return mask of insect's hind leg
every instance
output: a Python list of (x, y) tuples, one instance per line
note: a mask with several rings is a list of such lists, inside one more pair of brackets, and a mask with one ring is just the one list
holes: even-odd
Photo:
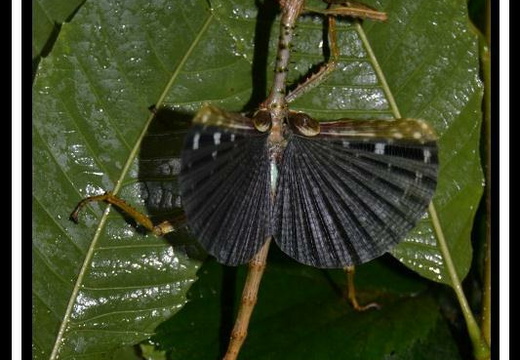
[(249, 326), (250, 318), (254, 309), (257, 299), (260, 283), (265, 269), (268, 252), (271, 240), (271, 238), (268, 238), (260, 250), (249, 263), (249, 268), (241, 299), (241, 301), (239, 309), (231, 335), (229, 345), (223, 360), (236, 360), (243, 343), (247, 335), (247, 330)]
[(359, 311), (365, 311), (371, 309), (380, 309), (380, 305), (374, 302), (363, 305), (360, 305), (357, 299), (355, 288), (354, 280), (355, 268), (354, 266), (348, 266), (344, 268), (347, 276), (347, 297), (352, 306), (354, 310)]

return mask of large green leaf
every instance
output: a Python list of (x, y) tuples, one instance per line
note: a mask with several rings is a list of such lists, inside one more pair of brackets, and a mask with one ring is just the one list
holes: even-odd
[(53, 35), (57, 35), (60, 26), (71, 17), (76, 9), (86, 0), (71, 0), (67, 1), (53, 0), (32, 0), (33, 21), (32, 34), (32, 55), (33, 59), (41, 55), (46, 46), (50, 46), (53, 39)]
[[(433, 299), (426, 290), (425, 281), (421, 281), (400, 269), (392, 269), (391, 261), (373, 261), (362, 268), (357, 277), (359, 296), (362, 301), (377, 301), (382, 308), (378, 311), (356, 312), (349, 305), (343, 295), (346, 277), (341, 270), (323, 271), (288, 261), (280, 251), (271, 252), (270, 262), (265, 273), (256, 308), (253, 314), (245, 346), (239, 357), (245, 359), (370, 359), (460, 359), (455, 341), (451, 335)], [(159, 327), (157, 335), (151, 339), (162, 350), (167, 350), (167, 359), (217, 359), (227, 345), (233, 312), (231, 306), (239, 303), (240, 290), (246, 274), (245, 268), (239, 269), (236, 283), (230, 282), (235, 276), (212, 261), (201, 268), (199, 281), (190, 289), (190, 302), (173, 318)]]
[[(157, 324), (185, 304), (185, 293), (200, 262), (183, 254), (192, 247), (190, 237), (180, 233), (165, 240), (139, 234), (116, 213), (101, 213), (102, 206), (93, 205), (80, 215), (80, 226), (67, 221), (68, 214), (81, 197), (116, 188), (121, 196), (142, 210), (161, 216), (177, 211), (175, 176), (178, 152), (186, 122), (203, 102), (210, 101), (231, 111), (254, 107), (266, 97), (278, 31), (275, 20), (277, 6), (272, 0), (257, 4), (247, 0), (213, 2), (211, 11), (206, 0), (192, 1), (117, 2), (108, 0), (85, 3), (70, 24), (64, 25), (52, 53), (42, 61), (34, 85), (34, 203), (33, 238), (34, 260), (34, 358), (102, 358), (123, 344), (133, 344), (151, 335)], [(464, 1), (420, 1), (388, 0), (374, 5), (389, 12), (389, 21), (383, 24), (365, 23), (362, 27), (343, 21), (338, 32), (342, 55), (339, 69), (329, 80), (294, 103), (294, 109), (305, 111), (322, 120), (349, 117), (391, 117), (397, 109), (390, 102), (393, 96), (403, 116), (427, 119), (440, 133), (441, 169), (438, 191), (434, 201), (460, 277), (467, 273), (471, 258), (469, 235), (482, 184), (478, 155), (481, 92), (479, 80), (476, 37), (469, 30)], [(410, 237), (392, 253), (400, 260), (427, 278), (449, 284), (429, 220), (425, 219)], [(311, 65), (323, 60), (323, 21), (317, 17), (303, 17), (294, 46), (292, 80), (304, 74)], [(170, 108), (153, 121), (147, 107), (165, 102)], [(389, 86), (384, 86), (383, 75)]]
[[(35, 359), (64, 358), (101, 358), (123, 344), (133, 344), (151, 335), (156, 325), (172, 314), (185, 303), (185, 292), (194, 280), (199, 261), (186, 257), (183, 243), (175, 242), (173, 248), (163, 239), (139, 235), (116, 214), (102, 214), (99, 205), (95, 205), (80, 215), (81, 226), (68, 221), (68, 215), (79, 200), (86, 195), (123, 185), (123, 196), (134, 204), (140, 204), (147, 182), (139, 181), (139, 165), (135, 158), (138, 143), (150, 117), (149, 106), (157, 102), (181, 62), (207, 20), (198, 13), (206, 2), (194, 3), (182, 11), (165, 3), (142, 6), (142, 2), (125, 2), (125, 9), (115, 2), (88, 2), (70, 25), (64, 26), (52, 54), (43, 60), (34, 84), (33, 131), (34, 154), (33, 229), (33, 350)], [(171, 47), (169, 32), (178, 27), (185, 29), (193, 25), (193, 38), (183, 35), (184, 42)], [(166, 190), (161, 199), (174, 205), (175, 198), (169, 199)], [(149, 204), (162, 200), (148, 195)]]

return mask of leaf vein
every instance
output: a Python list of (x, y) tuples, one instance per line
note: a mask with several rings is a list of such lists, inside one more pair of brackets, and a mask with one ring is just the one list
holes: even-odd
[(55, 275), (57, 279), (64, 283), (69, 285), (70, 283), (66, 279), (62, 277), (62, 275), (57, 272), (55, 268), (45, 255), (44, 255), (38, 247), (34, 246), (33, 255), (37, 255), (48, 268), (51, 273)]
[(65, 238), (69, 240), (72, 245), (77, 249), (80, 254), (84, 255), (84, 251), (77, 244), (69, 235), (61, 225), (55, 219), (50, 213), (47, 208), (43, 204), (40, 199), (35, 195), (37, 194), (33, 194), (33, 201), (34, 199), (33, 205), (35, 204), (39, 206), (44, 212), (47, 216), (47, 217), (64, 236)]

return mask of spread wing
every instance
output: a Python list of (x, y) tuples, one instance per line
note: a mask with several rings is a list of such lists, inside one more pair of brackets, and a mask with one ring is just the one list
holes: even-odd
[(207, 105), (201, 109), (194, 119), (194, 124), (187, 135), (183, 152), (181, 156), (182, 162), (181, 173), (179, 177), (181, 197), (189, 226), (207, 252), (216, 257), (219, 262), (228, 265), (238, 265), (249, 261), (260, 249), (269, 233), (270, 196), (269, 191), (269, 165), (266, 141), (268, 135), (255, 130), (249, 119), (238, 114), (228, 113)]
[(438, 163), (435, 135), (426, 123), (414, 120), (378, 121), (361, 121), (348, 120), (320, 124), (320, 134), (310, 137), (294, 134), (284, 152), (273, 215), (273, 230), (275, 240), (282, 250), (297, 261), (316, 267), (327, 268), (337, 268), (366, 262), (381, 255), (399, 242), (424, 214), (436, 187)]

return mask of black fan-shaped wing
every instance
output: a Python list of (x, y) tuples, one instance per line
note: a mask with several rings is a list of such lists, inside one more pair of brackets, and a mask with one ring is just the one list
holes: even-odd
[(182, 162), (181, 173), (179, 177), (181, 197), (189, 226), (204, 248), (220, 262), (229, 265), (238, 265), (249, 261), (260, 249), (269, 233), (270, 194), (268, 153), (266, 146), (267, 134), (259, 132), (251, 125), (251, 120), (238, 114), (228, 113), (213, 107), (207, 106), (199, 111), (187, 136), (182, 154)]
[(350, 120), (320, 124), (320, 134), (312, 138), (294, 134), (284, 152), (273, 215), (274, 238), (283, 251), (299, 262), (322, 268), (337, 268), (366, 262), (383, 254), (404, 237), (424, 214), (435, 190), (438, 169), (437, 148), (433, 131), (423, 122), (411, 120), (383, 121), (357, 121)]

